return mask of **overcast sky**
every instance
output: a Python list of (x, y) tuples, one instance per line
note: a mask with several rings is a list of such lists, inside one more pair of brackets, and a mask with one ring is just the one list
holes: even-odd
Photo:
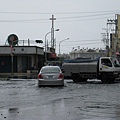
[[(101, 33), (105, 33), (106, 31), (102, 28), (106, 28), (107, 20), (108, 19), (113, 19), (115, 18), (115, 14), (119, 14), (120, 12), (120, 0), (0, 0), (0, 45), (4, 44), (8, 36), (13, 33), (17, 35), (20, 40), (25, 40), (30, 39), (32, 44), (33, 40), (40, 39), (42, 39), (45, 44), (45, 35), (49, 32), (51, 31), (52, 23), (49, 19), (50, 17), (51, 19), (52, 14), (54, 15), (56, 19), (54, 23), (54, 29), (60, 29), (60, 31), (56, 32), (55, 31), (56, 45), (56, 51), (58, 54), (59, 46), (59, 42), (67, 38), (71, 38), (68, 40), (66, 40), (60, 44), (61, 48), (61, 53), (67, 53), (71, 52), (72, 48), (78, 48), (79, 45), (81, 49), (82, 48), (95, 48), (100, 48), (104, 49), (105, 47), (104, 43), (101, 41), (102, 37)], [(49, 42), (50, 40), (50, 34), (48, 34), (47, 38)], [(44, 44), (40, 45), (44, 47)]]

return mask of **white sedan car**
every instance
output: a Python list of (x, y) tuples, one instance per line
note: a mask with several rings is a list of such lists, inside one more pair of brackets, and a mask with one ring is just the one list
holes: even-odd
[(48, 85), (49, 87), (49, 85), (52, 86), (58, 85), (63, 86), (64, 86), (64, 77), (62, 72), (59, 66), (46, 66), (42, 67), (38, 75), (38, 86)]

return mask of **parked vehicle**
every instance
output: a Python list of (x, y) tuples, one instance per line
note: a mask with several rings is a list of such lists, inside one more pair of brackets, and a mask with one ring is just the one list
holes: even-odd
[(38, 86), (47, 85), (51, 85), (52, 86), (57, 85), (64, 86), (64, 77), (62, 72), (59, 66), (44, 66), (44, 68), (43, 66), (38, 74)]
[(110, 83), (115, 81), (115, 78), (119, 77), (120, 71), (120, 65), (117, 59), (116, 58), (108, 57), (100, 57), (99, 59), (93, 60), (89, 60), (75, 61), (77, 62), (73, 61), (72, 63), (72, 61), (64, 63), (63, 63), (62, 67), (64, 70), (64, 77), (68, 77), (72, 78), (74, 82), (80, 82), (87, 81), (87, 79), (99, 79), (104, 83)]

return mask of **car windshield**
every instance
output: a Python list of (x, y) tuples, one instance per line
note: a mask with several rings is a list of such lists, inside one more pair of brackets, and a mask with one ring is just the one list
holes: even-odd
[(47, 68), (43, 68), (41, 71), (41, 73), (59, 73), (60, 71), (60, 69), (58, 68), (53, 68), (55, 67), (51, 68), (53, 67), (49, 67)]

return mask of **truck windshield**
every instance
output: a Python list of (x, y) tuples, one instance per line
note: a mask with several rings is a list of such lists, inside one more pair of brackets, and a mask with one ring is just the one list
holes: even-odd
[(101, 60), (101, 64), (109, 67), (112, 67), (112, 63), (111, 63), (110, 59), (104, 58), (102, 59)]
[(119, 61), (115, 58), (111, 58), (112, 61), (114, 66), (116, 67), (120, 67), (120, 65)]

